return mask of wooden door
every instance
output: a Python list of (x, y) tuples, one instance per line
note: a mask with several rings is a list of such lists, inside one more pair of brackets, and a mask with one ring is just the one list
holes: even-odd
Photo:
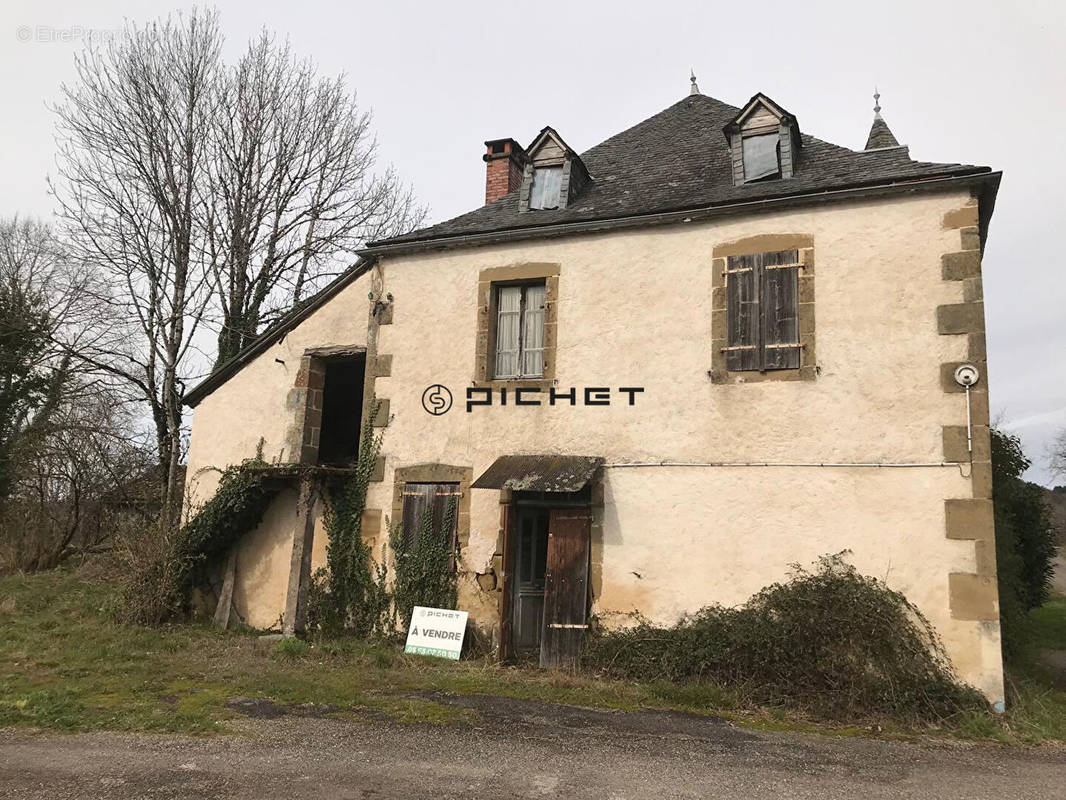
[(541, 650), (541, 667), (577, 669), (583, 637), (586, 628), (588, 604), (588, 582), (591, 512), (588, 508), (568, 509), (554, 509), (550, 512), (548, 545), (544, 600), (544, 628)]

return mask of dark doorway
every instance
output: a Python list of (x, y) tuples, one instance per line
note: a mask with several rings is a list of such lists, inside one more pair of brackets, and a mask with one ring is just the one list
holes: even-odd
[(519, 650), (532, 650), (541, 646), (543, 623), (544, 587), (549, 534), (549, 513), (547, 509), (528, 508), (519, 512), (515, 560), (515, 574), (513, 606), (514, 612), (513, 631), (515, 647)]
[(356, 461), (358, 453), (361, 423), (365, 369), (365, 354), (325, 359), (325, 375), (319, 450), (319, 463), (323, 465), (346, 465)]
[(576, 669), (587, 624), (591, 512), (588, 489), (578, 492), (515, 492), (513, 524), (508, 526), (509, 548), (513, 561), (510, 585), (509, 622), (509, 645), (515, 655), (539, 653), (540, 666)]

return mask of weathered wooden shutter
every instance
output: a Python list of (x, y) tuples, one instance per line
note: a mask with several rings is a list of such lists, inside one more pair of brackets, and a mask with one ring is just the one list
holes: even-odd
[(403, 493), (402, 522), (402, 535), (405, 546), (410, 550), (418, 544), (418, 533), (428, 513), (433, 532), (446, 538), (452, 547), (456, 545), (457, 525), (457, 503), (460, 495), (458, 484), (450, 483), (405, 483)]
[(760, 289), (762, 369), (769, 370), (800, 368), (800, 352), (798, 322), (798, 250), (789, 250), (761, 254), (757, 259)]
[(726, 274), (728, 321), (726, 356), (727, 369), (734, 371), (759, 369), (758, 336), (759, 311), (758, 306), (756, 263), (755, 254), (728, 257)]
[(587, 621), (591, 510), (579, 508), (553, 509), (550, 513), (548, 549), (544, 596), (544, 631), (541, 650), (541, 667), (577, 669), (580, 652)]

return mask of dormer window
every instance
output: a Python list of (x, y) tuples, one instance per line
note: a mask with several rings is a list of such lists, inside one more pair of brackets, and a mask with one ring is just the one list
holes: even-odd
[(729, 144), (734, 185), (738, 186), (756, 181), (792, 178), (797, 164), (802, 141), (797, 121), (793, 116), (764, 95), (758, 94), (751, 98), (735, 118), (724, 127), (723, 132)]
[(534, 167), (533, 172), (529, 203), (529, 209), (554, 209), (560, 206), (560, 194), (563, 170), (562, 166)]
[(780, 136), (776, 130), (771, 133), (743, 137), (743, 154), (744, 182), (750, 182), (764, 179), (781, 177), (780, 158)]
[(544, 127), (526, 151), (526, 160), (519, 196), (519, 211), (526, 212), (542, 210), (565, 209), (592, 179), (579, 155), (573, 151), (551, 127)]

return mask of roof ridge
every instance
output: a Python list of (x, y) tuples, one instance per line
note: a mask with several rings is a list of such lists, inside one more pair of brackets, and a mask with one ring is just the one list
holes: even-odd
[(683, 105), (691, 105), (697, 102), (706, 102), (715, 104), (723, 111), (730, 111), (738, 114), (740, 109), (711, 96), (702, 94), (686, 96), (656, 113), (611, 136), (580, 154), (583, 159), (588, 155), (617, 139), (623, 137), (641, 127), (652, 123), (663, 115)]

